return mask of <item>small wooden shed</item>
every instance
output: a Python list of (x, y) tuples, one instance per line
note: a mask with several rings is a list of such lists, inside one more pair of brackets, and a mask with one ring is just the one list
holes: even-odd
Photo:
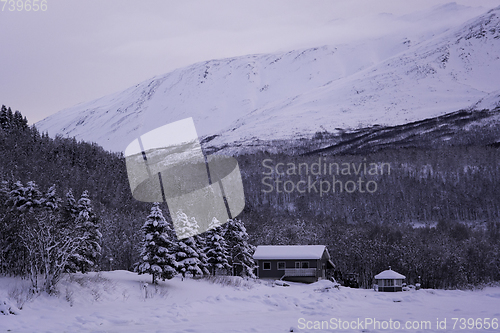
[(402, 286), (403, 280), (407, 277), (397, 272), (392, 270), (389, 265), (389, 269), (384, 271), (380, 273), (375, 276), (375, 283), (374, 288), (376, 291), (387, 292), (393, 292), (402, 291)]

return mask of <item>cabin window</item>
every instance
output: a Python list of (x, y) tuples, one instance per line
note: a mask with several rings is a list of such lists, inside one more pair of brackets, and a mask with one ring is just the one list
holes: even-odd
[(296, 269), (300, 269), (301, 265), (301, 262), (295, 262), (295, 267)]
[(277, 262), (277, 269), (280, 270), (285, 270), (286, 265), (285, 262)]
[(271, 262), (263, 262), (263, 270), (271, 270)]
[(307, 262), (302, 262), (301, 264), (301, 268), (304, 269), (308, 269), (309, 267), (309, 262), (305, 261)]

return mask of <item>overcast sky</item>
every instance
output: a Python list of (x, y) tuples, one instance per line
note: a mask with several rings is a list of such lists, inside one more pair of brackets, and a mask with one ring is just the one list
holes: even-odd
[[(0, 6), (6, 5), (0, 13), (0, 103), (21, 111), (32, 124), (64, 108), (125, 89), (149, 78), (199, 61), (248, 54), (285, 51), (298, 48), (340, 43), (383, 34), (392, 26), (384, 24), (384, 12), (398, 16), (450, 2), (449, 0), (308, 0), (301, 1), (243, 0), (210, 1), (204, 0), (78, 0), (47, 0), (47, 12), (9, 11), (10, 3), (0, 2)], [(499, 0), (456, 0), (457, 4), (471, 6), (471, 11), (477, 11), (477, 7), (490, 8), (499, 5)]]

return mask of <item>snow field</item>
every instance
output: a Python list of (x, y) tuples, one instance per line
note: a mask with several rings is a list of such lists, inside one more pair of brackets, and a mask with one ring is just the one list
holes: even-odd
[[(43, 294), (30, 301), (23, 302), (21, 311), (16, 306), (22, 303), (23, 295), (16, 297), (16, 290), (26, 289), (29, 283), (16, 278), (0, 277), (0, 306), (7, 302), (17, 315), (0, 315), (0, 332), (240, 332), (302, 332), (331, 332), (336, 330), (324, 329), (307, 329), (304, 324), (331, 320), (354, 321), (370, 318), (380, 321), (400, 321), (403, 325), (407, 321), (430, 321), (431, 329), (409, 331), (418, 332), (452, 332), (453, 318), (500, 318), (500, 287), (489, 287), (479, 291), (439, 290), (424, 290), (394, 293), (378, 293), (372, 290), (354, 289), (343, 287), (329, 289), (334, 284), (326, 280), (311, 284), (289, 283), (290, 287), (274, 286), (271, 281), (249, 280), (233, 277), (226, 277), (196, 280), (188, 278), (183, 280), (177, 276), (171, 280), (160, 281), (157, 287), (150, 284), (151, 277), (124, 271), (100, 272), (102, 273), (76, 274), (64, 278), (58, 286), (59, 293), (57, 297)], [(382, 332), (396, 331), (370, 328), (339, 330), (343, 332)], [(435, 325), (438, 320), (448, 319), (446, 330), (438, 330)]]

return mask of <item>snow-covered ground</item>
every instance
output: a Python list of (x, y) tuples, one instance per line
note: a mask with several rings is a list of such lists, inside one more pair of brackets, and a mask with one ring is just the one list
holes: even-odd
[[(123, 271), (115, 271), (65, 277), (59, 286), (59, 297), (43, 295), (24, 303), (21, 311), (14, 308), (25, 299), (20, 291), (28, 282), (14, 278), (0, 277), (0, 311), (6, 309), (6, 302), (17, 315), (0, 315), (0, 332), (23, 332), (238, 332), (334, 332), (393, 332), (408, 331), (415, 332), (496, 331), (500, 329), (468, 329), (467, 322), (464, 331), (461, 318), (479, 320), (497, 324), (500, 317), (500, 288), (489, 287), (478, 291), (467, 291), (423, 290), (394, 293), (378, 293), (373, 290), (353, 289), (343, 287), (330, 289), (331, 282), (325, 280), (310, 285), (291, 282), (289, 287), (273, 286), (265, 281), (246, 281), (239, 278), (232, 278), (235, 282), (232, 286), (208, 281), (176, 278), (162, 282), (156, 288), (150, 284), (150, 276)], [(335, 324), (344, 326), (344, 320), (354, 329), (335, 329)], [(437, 321), (441, 322), (441, 328), (446, 318), (446, 329), (436, 329)], [(381, 328), (374, 328), (370, 321), (378, 321)], [(411, 328), (420, 325), (419, 329), (404, 329), (408, 321)], [(431, 325), (426, 330), (424, 321)], [(395, 330), (397, 320), (401, 326)], [(459, 318), (457, 322), (451, 318)]]

